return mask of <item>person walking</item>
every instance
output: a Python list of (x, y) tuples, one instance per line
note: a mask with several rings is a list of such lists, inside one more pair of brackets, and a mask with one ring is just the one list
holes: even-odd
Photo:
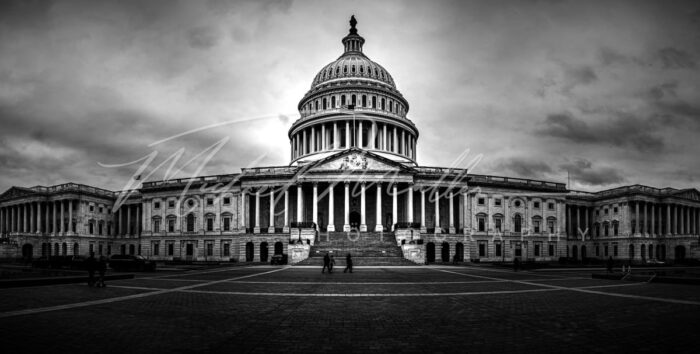
[(351, 273), (353, 272), (352, 267), (353, 269), (353, 265), (351, 255), (349, 252), (346, 257), (346, 268), (344, 269), (344, 273), (345, 273), (349, 270), (350, 274)]
[(331, 270), (330, 265), (330, 257), (328, 253), (326, 253), (323, 259), (323, 266), (322, 273), (325, 273), (325, 270), (328, 269), (330, 274)]
[(97, 262), (94, 256), (94, 252), (90, 252), (90, 256), (85, 260), (85, 263), (86, 269), (88, 273), (88, 285), (91, 287), (95, 285), (95, 280), (94, 276), (97, 265)]
[(333, 273), (332, 272), (335, 262), (335, 260), (333, 255), (331, 255), (330, 258), (329, 269), (329, 273)]
[(106, 286), (104, 282), (104, 278), (107, 266), (106, 257), (101, 255), (97, 264), (97, 270), (99, 275), (96, 286), (102, 288)]

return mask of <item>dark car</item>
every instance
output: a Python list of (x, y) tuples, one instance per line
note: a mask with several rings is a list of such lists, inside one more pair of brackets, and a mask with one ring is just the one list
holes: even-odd
[(109, 261), (109, 266), (113, 269), (119, 271), (156, 271), (156, 263), (141, 256), (129, 255), (113, 255)]
[(282, 265), (287, 264), (288, 260), (288, 256), (285, 254), (275, 254), (277, 255), (273, 255), (271, 259), (271, 265)]

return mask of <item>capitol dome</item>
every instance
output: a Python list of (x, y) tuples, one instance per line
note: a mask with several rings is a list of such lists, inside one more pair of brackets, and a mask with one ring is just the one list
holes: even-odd
[(357, 33), (356, 27), (357, 22), (353, 16), (350, 21), (351, 28), (348, 35), (342, 39), (344, 51), (339, 58), (323, 67), (314, 78), (309, 90), (300, 101), (298, 107), (300, 118), (290, 127), (289, 134), (292, 154), (291, 165), (303, 164), (323, 158), (338, 151), (353, 147), (371, 151), (395, 161), (416, 166), (415, 148), (418, 136), (418, 131), (414, 124), (406, 116), (409, 109), (409, 104), (397, 88), (393, 78), (385, 68), (368, 58), (363, 52), (364, 38)]

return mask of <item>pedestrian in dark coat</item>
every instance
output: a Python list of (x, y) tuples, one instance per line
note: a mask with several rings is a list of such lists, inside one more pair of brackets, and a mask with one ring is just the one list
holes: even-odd
[(330, 265), (330, 257), (328, 253), (326, 253), (323, 259), (323, 263), (324, 263), (322, 271), (322, 273), (325, 273), (325, 270), (328, 269), (330, 274), (331, 270)]
[(91, 288), (95, 283), (95, 279), (94, 275), (97, 267), (97, 262), (94, 256), (94, 252), (91, 252), (89, 257), (85, 260), (85, 264), (87, 272), (88, 272), (88, 284)]
[(350, 273), (354, 272), (353, 271), (353, 262), (350, 253), (348, 253), (346, 257), (346, 268), (344, 269), (344, 273), (345, 273), (349, 270)]

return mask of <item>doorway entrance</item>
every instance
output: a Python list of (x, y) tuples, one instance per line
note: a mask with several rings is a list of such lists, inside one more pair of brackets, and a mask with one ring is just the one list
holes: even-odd
[(351, 228), (359, 230), (361, 221), (361, 217), (360, 213), (356, 211), (352, 211), (349, 215), (349, 220)]

